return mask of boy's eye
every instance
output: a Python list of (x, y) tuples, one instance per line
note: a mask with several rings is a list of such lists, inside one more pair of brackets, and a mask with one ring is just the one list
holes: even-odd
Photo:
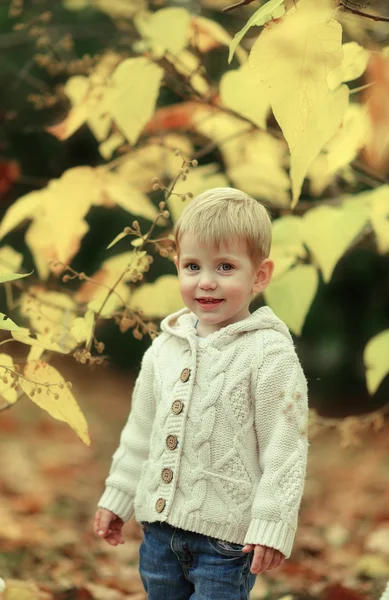
[(231, 264), (227, 263), (223, 263), (219, 266), (225, 267), (226, 266), (229, 268), (227, 269), (222, 269), (222, 271), (229, 271), (233, 269), (233, 266)]
[[(193, 271), (193, 269), (189, 268), (193, 266), (197, 267), (199, 266), (194, 263), (187, 263), (189, 264), (185, 265), (185, 268), (188, 268), (189, 271)], [(195, 268), (194, 270), (196, 270)]]

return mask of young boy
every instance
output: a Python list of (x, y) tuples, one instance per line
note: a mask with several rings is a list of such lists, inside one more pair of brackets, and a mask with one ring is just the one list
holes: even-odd
[(242, 600), (248, 598), (257, 574), (281, 565), (291, 554), (306, 472), (308, 411), (306, 381), (286, 325), (266, 306), (250, 314), (249, 306), (253, 296), (262, 292), (270, 283), (274, 266), (270, 259), (271, 223), (265, 208), (246, 194), (233, 188), (215, 188), (201, 194), (186, 206), (174, 229), (177, 252), (175, 261), (185, 308), (165, 318), (161, 324), (161, 333), (144, 354), (140, 374), (135, 385), (130, 416), (122, 432), (95, 518), (94, 531), (112, 545), (124, 543), (121, 526), (133, 516), (143, 525), (144, 540), (141, 544), (139, 570), (149, 600)]

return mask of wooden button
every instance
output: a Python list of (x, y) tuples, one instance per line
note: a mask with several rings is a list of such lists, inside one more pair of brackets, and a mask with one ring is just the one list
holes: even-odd
[(155, 507), (157, 511), (159, 513), (163, 511), (166, 505), (166, 503), (165, 499), (161, 498), (159, 498), (156, 503)]
[(164, 468), (162, 471), (161, 475), (162, 479), (165, 483), (169, 483), (171, 482), (173, 477), (173, 473), (171, 469), (169, 468)]
[(188, 368), (184, 368), (181, 373), (180, 378), (182, 382), (187, 382), (190, 376), (190, 369)]
[(174, 414), (178, 414), (182, 412), (183, 408), (183, 403), (179, 400), (175, 400), (172, 404), (172, 410)]
[(167, 447), (171, 450), (173, 450), (177, 447), (178, 441), (176, 436), (174, 435), (168, 435), (166, 439), (166, 443)]

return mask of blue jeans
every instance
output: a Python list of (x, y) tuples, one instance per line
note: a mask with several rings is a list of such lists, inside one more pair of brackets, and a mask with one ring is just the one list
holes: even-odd
[(144, 538), (139, 551), (139, 569), (141, 578), (149, 600), (248, 600), (250, 591), (254, 585), (256, 576), (249, 571), (254, 553), (242, 553), (242, 545), (226, 542), (200, 534), (187, 531), (159, 522), (150, 523), (142, 522)]

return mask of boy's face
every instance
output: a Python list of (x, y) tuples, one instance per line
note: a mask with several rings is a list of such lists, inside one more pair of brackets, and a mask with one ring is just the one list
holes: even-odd
[[(245, 318), (250, 315), (249, 306), (253, 295), (263, 291), (270, 282), (275, 264), (270, 259), (264, 259), (259, 265), (254, 265), (247, 252), (245, 240), (231, 240), (228, 244), (222, 243), (218, 249), (206, 246), (200, 246), (192, 234), (187, 233), (182, 236), (180, 244), (180, 257), (175, 257), (174, 261), (177, 267), (181, 294), (184, 303), (199, 319), (198, 329), (200, 335), (205, 336), (227, 325)], [(200, 299), (216, 299), (218, 302), (208, 303)]]

